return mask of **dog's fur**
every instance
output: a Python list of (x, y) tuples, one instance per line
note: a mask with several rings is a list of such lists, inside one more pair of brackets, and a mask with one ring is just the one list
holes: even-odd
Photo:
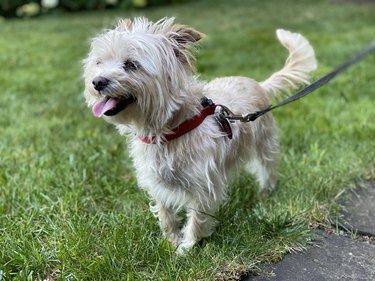
[[(232, 124), (233, 139), (231, 140), (221, 131), (213, 116), (208, 116), (201, 125), (190, 132), (169, 142), (163, 142), (163, 135), (169, 132), (183, 122), (198, 114), (202, 108), (200, 101), (203, 96), (210, 98), (217, 104), (225, 105), (237, 114), (245, 114), (263, 109), (270, 104), (270, 99), (283, 91), (288, 91), (304, 83), (308, 83), (309, 73), (317, 67), (313, 49), (305, 38), (299, 34), (281, 30), (276, 31), (278, 39), (289, 51), (289, 56), (284, 67), (264, 81), (259, 83), (251, 79), (243, 77), (230, 77), (218, 78), (208, 83), (199, 80), (194, 74), (194, 59), (192, 47), (206, 36), (190, 27), (174, 24), (174, 18), (166, 18), (154, 23), (144, 18), (137, 18), (133, 20), (121, 20), (115, 29), (106, 31), (93, 39), (90, 52), (84, 64), (85, 89), (84, 93), (88, 105), (92, 107), (95, 115), (115, 124), (120, 134), (129, 136), (129, 145), (139, 184), (152, 198), (151, 210), (158, 219), (164, 236), (178, 247), (177, 252), (182, 253), (202, 238), (212, 234), (215, 224), (213, 215), (227, 195), (228, 178), (243, 166), (255, 176), (263, 190), (272, 190), (276, 183), (276, 170), (279, 146), (278, 139), (278, 131), (271, 113), (266, 114), (254, 122), (246, 123), (237, 122)], [(104, 116), (103, 99), (114, 101), (125, 100), (129, 103), (126, 108), (112, 116)], [(187, 219), (184, 227), (180, 230), (178, 211), (186, 210)], [(147, 144), (141, 141), (140, 137), (154, 137), (156, 144)], [(96, 85), (104, 77), (104, 87)]]

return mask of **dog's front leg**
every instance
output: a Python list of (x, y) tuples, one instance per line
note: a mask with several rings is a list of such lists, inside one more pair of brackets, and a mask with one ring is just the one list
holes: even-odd
[(216, 221), (213, 215), (215, 210), (208, 210), (198, 205), (194, 205), (187, 208), (187, 221), (185, 225), (182, 230), (182, 239), (180, 244), (176, 251), (177, 255), (182, 255), (196, 244), (202, 238), (210, 236), (213, 232), (216, 225)]
[(154, 205), (150, 204), (150, 209), (154, 216), (158, 218), (160, 228), (161, 228), (164, 238), (165, 238), (169, 241), (176, 247), (179, 243), (179, 221), (180, 221), (176, 211), (172, 208), (168, 208), (165, 206), (160, 202), (156, 202)]

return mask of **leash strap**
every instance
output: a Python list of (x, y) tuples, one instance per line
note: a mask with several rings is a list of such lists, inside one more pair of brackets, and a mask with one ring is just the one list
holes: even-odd
[(232, 122), (236, 120), (243, 122), (247, 122), (254, 121), (261, 116), (270, 111), (297, 100), (305, 96), (319, 88), (327, 83), (334, 78), (343, 71), (355, 63), (362, 59), (371, 52), (375, 50), (375, 40), (370, 45), (358, 53), (350, 59), (313, 83), (299, 91), (295, 95), (288, 97), (288, 98), (273, 106), (271, 105), (265, 109), (248, 114), (244, 116), (240, 115), (236, 115), (231, 112), (226, 106), (220, 105), (222, 107), (221, 111), (225, 118), (226, 118)]

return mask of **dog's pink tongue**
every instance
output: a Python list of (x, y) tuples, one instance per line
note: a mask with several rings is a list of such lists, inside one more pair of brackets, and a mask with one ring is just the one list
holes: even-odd
[(111, 98), (106, 98), (101, 101), (96, 102), (92, 108), (93, 115), (96, 117), (101, 117), (106, 112), (116, 107), (117, 102), (115, 99)]

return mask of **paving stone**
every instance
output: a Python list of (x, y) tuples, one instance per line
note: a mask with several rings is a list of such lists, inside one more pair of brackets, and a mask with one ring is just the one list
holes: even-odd
[(266, 281), (270, 280), (275, 281), (324, 281), (345, 280), (368, 281), (375, 280), (375, 245), (351, 239), (350, 237), (333, 234), (328, 234), (322, 231), (317, 231), (318, 238), (310, 248), (306, 252), (288, 254), (282, 261), (272, 266), (265, 266), (260, 276), (252, 277), (248, 277), (243, 281)]
[[(375, 281), (375, 245), (368, 243), (368, 241), (353, 240), (349, 237), (344, 235), (328, 234), (321, 230), (316, 230), (317, 240), (305, 252), (288, 254), (282, 261), (274, 265), (265, 265), (261, 267), (262, 271), (261, 275), (255, 277), (251, 276), (242, 280), (247, 281), (253, 280), (258, 281), (329, 281), (342, 280)], [(362, 182), (366, 188), (352, 190), (348, 194), (343, 203), (345, 211), (339, 221), (339, 226), (342, 226), (359, 234), (375, 237), (375, 179)]]
[(348, 195), (343, 204), (345, 208), (342, 218), (338, 221), (341, 225), (348, 229), (363, 235), (375, 236), (375, 180), (369, 180), (363, 182), (366, 188), (351, 190)]

